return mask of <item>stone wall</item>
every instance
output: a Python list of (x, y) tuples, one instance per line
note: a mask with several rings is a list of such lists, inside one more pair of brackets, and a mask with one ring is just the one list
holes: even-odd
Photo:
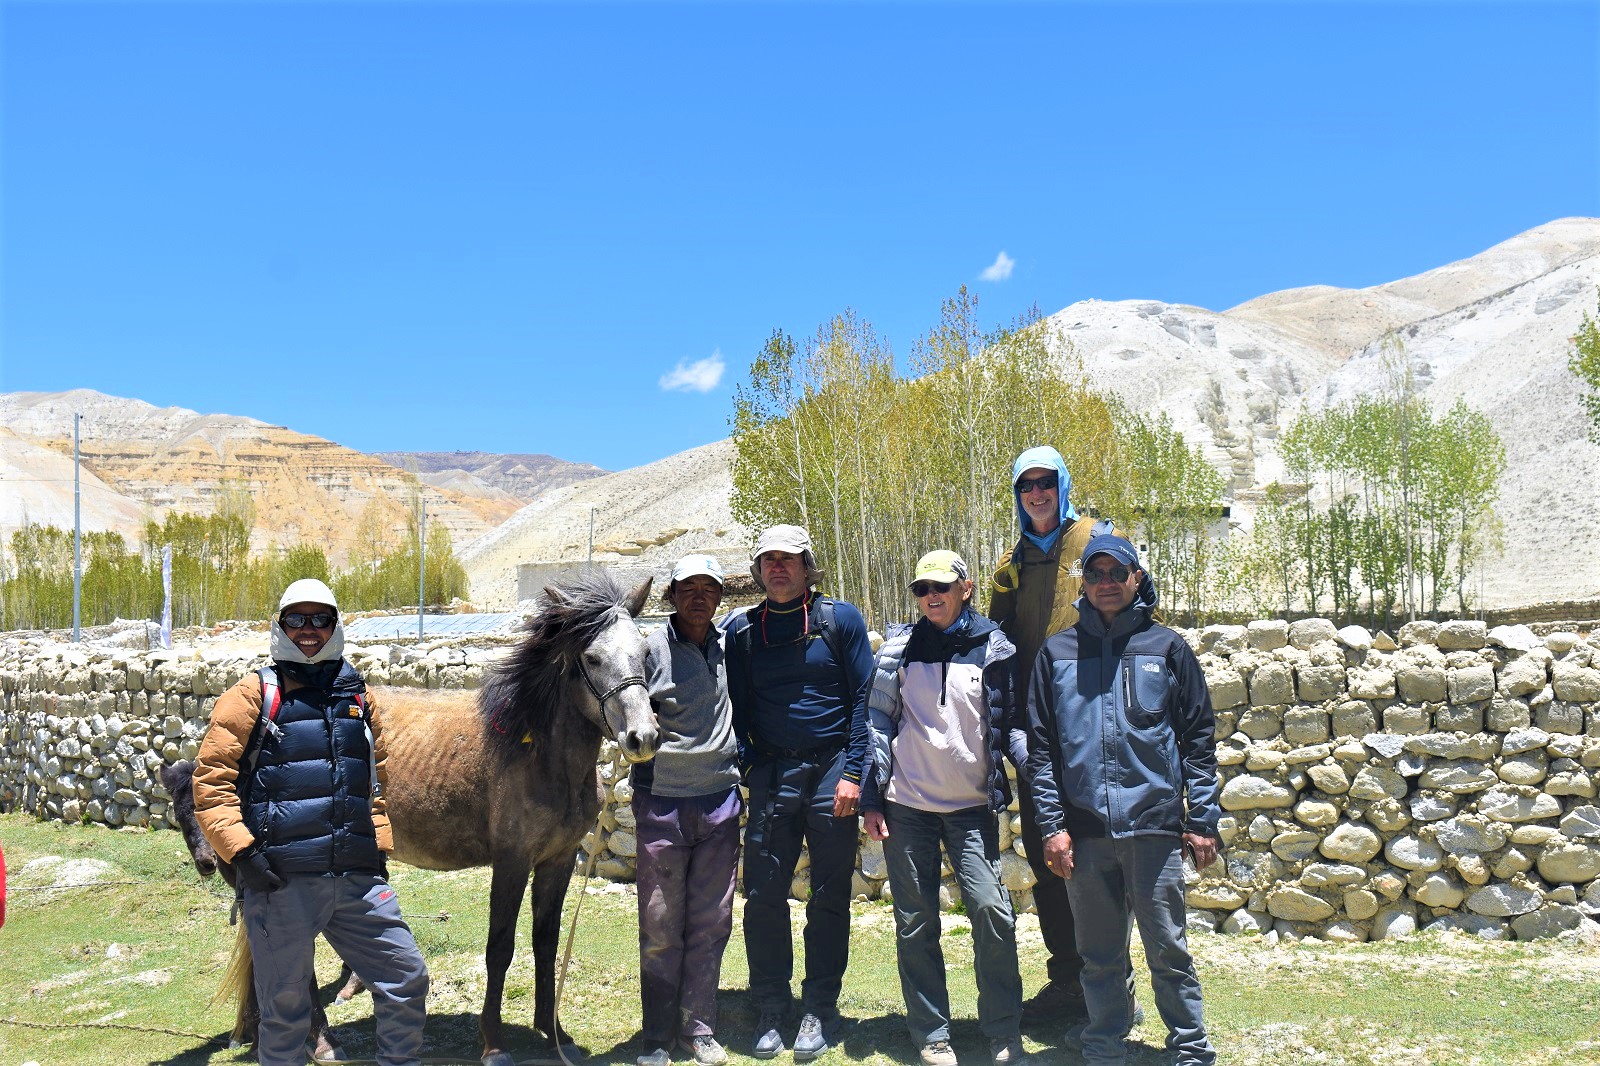
[[(1488, 937), (1556, 935), (1600, 915), (1600, 646), (1563, 631), (1539, 638), (1524, 626), (1489, 628), (1480, 622), (1411, 623), (1392, 638), (1311, 619), (1212, 627), (1187, 635), (1201, 657), (1216, 709), (1225, 848), (1218, 864), (1189, 877), (1190, 922), (1195, 926), (1272, 938), (1379, 939), (1435, 926)], [(258, 659), (212, 649), (135, 653), (12, 640), (0, 648), (0, 808), (30, 810), (45, 818), (134, 826), (172, 824), (158, 766), (195, 754), (214, 697), (258, 665)], [(348, 655), (373, 683), (434, 687), (475, 687), (504, 642), (352, 647)], [(585, 847), (596, 849), (599, 875), (630, 880), (636, 851), (627, 771), (608, 744), (598, 768), (608, 801)], [(1013, 808), (1000, 822), (1003, 876), (1021, 910), (1031, 910), (1032, 873), (1021, 854), (1019, 817)], [(863, 838), (856, 895), (889, 898), (881, 845)], [(803, 857), (794, 893), (804, 899), (808, 880)]]

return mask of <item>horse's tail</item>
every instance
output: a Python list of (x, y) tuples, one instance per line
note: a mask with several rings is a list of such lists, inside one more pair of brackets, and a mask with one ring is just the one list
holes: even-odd
[(253, 1041), (255, 1034), (248, 1032), (246, 1016), (248, 997), (253, 981), (253, 960), (244, 922), (237, 923), (233, 946), (228, 963), (217, 989), (209, 1004), (214, 1007), (232, 999), (237, 1005), (236, 1021), (232, 1036), (235, 1041)]

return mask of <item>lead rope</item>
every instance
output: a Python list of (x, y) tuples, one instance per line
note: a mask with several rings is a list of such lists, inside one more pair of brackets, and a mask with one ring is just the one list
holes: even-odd
[[(564, 1066), (575, 1066), (567, 1056), (562, 1038), (562, 1028), (560, 1021), (562, 999), (574, 943), (577, 925), (599, 848), (591, 846), (588, 850), (588, 856), (577, 900), (571, 920), (565, 947), (557, 974), (554, 1011), (555, 1019), (555, 1030), (554, 1039), (559, 1057)], [(598, 845), (600, 824), (600, 818), (597, 814), (595, 825), (591, 832), (594, 837), (594, 843)]]

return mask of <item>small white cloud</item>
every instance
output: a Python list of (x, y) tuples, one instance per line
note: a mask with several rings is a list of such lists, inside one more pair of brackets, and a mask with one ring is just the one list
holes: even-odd
[(1015, 261), (1002, 250), (998, 255), (994, 263), (984, 270), (980, 276), (982, 280), (993, 282), (1008, 280), (1014, 269)]
[(725, 364), (719, 348), (709, 356), (692, 362), (680, 360), (674, 369), (659, 379), (659, 387), (665, 391), (708, 392), (719, 385), (725, 369)]

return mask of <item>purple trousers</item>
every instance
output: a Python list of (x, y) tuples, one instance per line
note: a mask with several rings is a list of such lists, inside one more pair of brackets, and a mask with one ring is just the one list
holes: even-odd
[(678, 1037), (715, 1034), (721, 962), (732, 929), (732, 907), (740, 842), (741, 799), (736, 787), (722, 793), (696, 797), (659, 797), (640, 791), (632, 799), (636, 828), (643, 1037), (653, 1043), (669, 1044)]

